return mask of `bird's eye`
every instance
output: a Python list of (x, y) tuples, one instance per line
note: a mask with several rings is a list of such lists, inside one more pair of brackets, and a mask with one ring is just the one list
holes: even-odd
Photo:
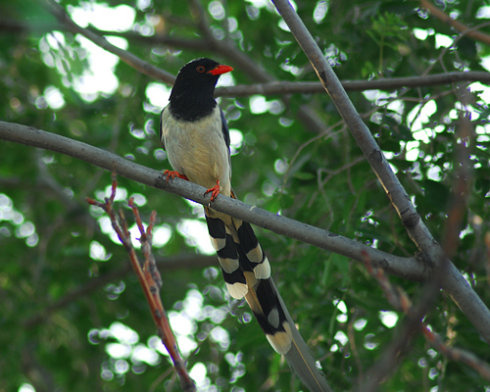
[(204, 73), (205, 71), (205, 67), (203, 65), (199, 65), (196, 67), (196, 71), (199, 73)]

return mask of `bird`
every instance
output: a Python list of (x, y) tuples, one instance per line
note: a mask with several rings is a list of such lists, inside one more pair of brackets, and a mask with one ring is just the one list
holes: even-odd
[(245, 299), (274, 350), (285, 357), (289, 364), (308, 389), (313, 392), (330, 391), (328, 383), (316, 363), (308, 347), (299, 333), (287, 309), (271, 276), (271, 269), (269, 261), (249, 223), (213, 209), (211, 204), (220, 194), (236, 198), (231, 186), (230, 138), (227, 123), (223, 112), (214, 98), (215, 86), (220, 76), (233, 70), (231, 66), (221, 64), (209, 58), (200, 58), (191, 61), (183, 66), (178, 73), (170, 94), (168, 105), (163, 108), (160, 119), (160, 139), (173, 170), (165, 170), (163, 174), (168, 181), (177, 177), (199, 184), (207, 189), (205, 194), (211, 193), (210, 204), (204, 207), (208, 230), (212, 244), (217, 253), (218, 260), (229, 295), (236, 299)]

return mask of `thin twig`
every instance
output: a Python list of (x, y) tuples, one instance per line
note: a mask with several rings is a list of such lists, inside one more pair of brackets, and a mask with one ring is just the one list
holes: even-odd
[(185, 363), (180, 354), (174, 335), (167, 318), (160, 296), (161, 279), (159, 273), (151, 270), (156, 268), (154, 258), (151, 251), (151, 234), (155, 217), (152, 218), (149, 226), (145, 230), (138, 210), (131, 200), (129, 204), (132, 209), (141, 236), (139, 240), (144, 250), (145, 261), (141, 263), (138, 258), (134, 249), (126, 220), (123, 211), (119, 210), (117, 215), (113, 208), (113, 204), (116, 192), (117, 184), (114, 174), (111, 190), (111, 196), (102, 203), (92, 199), (87, 199), (88, 203), (102, 208), (108, 215), (111, 221), (112, 226), (118, 237), (128, 253), (133, 268), (139, 280), (151, 310), (152, 316), (157, 327), (158, 333), (170, 356), (177, 374), (180, 378), (182, 389), (189, 392), (196, 391), (195, 386), (186, 369)]
[(165, 81), (166, 83), (173, 84), (175, 77), (171, 74), (140, 59), (136, 56), (110, 43), (104, 38), (85, 28), (81, 27), (71, 20), (63, 8), (53, 1), (51, 0), (44, 0), (44, 3), (55, 17), (72, 32), (80, 34), (105, 50), (118, 56), (121, 60), (140, 72), (159, 80)]
[(408, 297), (399, 287), (393, 287), (381, 269), (374, 269), (370, 264), (368, 255), (365, 259), (366, 268), (371, 275), (377, 279), (391, 305), (408, 316), (401, 327), (398, 335), (384, 351), (379, 359), (366, 374), (360, 383), (363, 391), (375, 391), (379, 385), (395, 368), (403, 356), (410, 348), (410, 342), (414, 337), (414, 327), (423, 332), (425, 337), (430, 337), (429, 341), (445, 355), (452, 359), (459, 359), (478, 370), (480, 374), (485, 375), (489, 367), (466, 352), (461, 353), (462, 350), (454, 351), (437, 336), (421, 321), (423, 317), (435, 302), (439, 292), (440, 283), (445, 271), (449, 265), (448, 259), (455, 256), (459, 242), (459, 234), (467, 207), (467, 202), (471, 181), (471, 166), (469, 161), (470, 149), (473, 131), (466, 106), (469, 100), (467, 91), (462, 90), (458, 93), (464, 108), (460, 113), (459, 124), (456, 135), (457, 151), (455, 159), (456, 174), (452, 188), (453, 191), (444, 229), (443, 242), (444, 259), (437, 263), (431, 280), (427, 282), (423, 289), (423, 293), (417, 305), (411, 306)]
[[(367, 246), (334, 233), (293, 220), (261, 209), (254, 206), (249, 206), (235, 199), (220, 195), (213, 203), (213, 208), (246, 221), (315, 246), (341, 254), (358, 261), (362, 261), (361, 251), (366, 249), (374, 265), (381, 265), (388, 272), (413, 280), (425, 280), (429, 275), (431, 269), (422, 253), (419, 257), (399, 257)], [(187, 181), (176, 179), (166, 182), (161, 172), (135, 163), (101, 149), (62, 136), (19, 124), (0, 121), (0, 139), (60, 152), (103, 168), (135, 181), (173, 193), (205, 205), (210, 199), (203, 197), (205, 188)], [(484, 339), (490, 342), (490, 313), (486, 306), (457, 270), (450, 265), (450, 280), (445, 283), (447, 290)]]
[(461, 32), (468, 31), (467, 36), (475, 40), (479, 41), (488, 45), (490, 45), (490, 36), (482, 32), (478, 31), (472, 31), (473, 29), (454, 19), (449, 16), (442, 11), (434, 5), (428, 0), (420, 0), (421, 6), (427, 10), (433, 15), (445, 23), (449, 24), (452, 27)]

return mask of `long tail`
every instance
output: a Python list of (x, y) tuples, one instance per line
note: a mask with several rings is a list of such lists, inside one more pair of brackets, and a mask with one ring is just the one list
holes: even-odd
[(208, 208), (204, 208), (211, 241), (218, 254), (218, 259), (226, 285), (231, 296), (238, 299), (245, 298), (271, 345), (277, 353), (285, 356), (289, 364), (311, 392), (323, 392), (331, 390), (326, 380), (321, 372), (317, 367), (309, 349), (297, 329), (271, 277), (270, 264), (259, 243), (250, 224)]

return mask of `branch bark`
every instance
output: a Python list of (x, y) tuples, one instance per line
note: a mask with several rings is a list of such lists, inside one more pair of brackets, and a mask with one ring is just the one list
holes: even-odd
[[(320, 49), (298, 15), (287, 0), (273, 0), (274, 4), (312, 65), (325, 90), (330, 96), (338, 111), (350, 130), (352, 135), (381, 184), (412, 240), (424, 254), (433, 266), (439, 266), (446, 257), (441, 247), (433, 237), (412, 203), (407, 193), (393, 172), (380, 148), (347, 95), (336, 75), (324, 57)], [(481, 335), (486, 341), (490, 343), (490, 311), (451, 262), (447, 259), (448, 265), (441, 272), (442, 286), (478, 330)]]

